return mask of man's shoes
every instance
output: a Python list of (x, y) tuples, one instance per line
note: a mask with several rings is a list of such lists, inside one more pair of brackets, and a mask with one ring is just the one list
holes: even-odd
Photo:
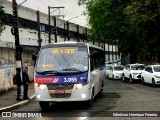
[(23, 100), (30, 100), (30, 98), (23, 98)]
[(20, 98), (16, 98), (17, 101), (22, 101), (22, 99)]

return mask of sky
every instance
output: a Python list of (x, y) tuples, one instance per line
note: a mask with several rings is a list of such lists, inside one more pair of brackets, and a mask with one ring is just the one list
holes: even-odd
[[(48, 6), (53, 7), (65, 7), (60, 9), (60, 12), (59, 11), (59, 10), (54, 11), (52, 14), (52, 15), (56, 15), (60, 13), (60, 15), (65, 15), (64, 19), (63, 17), (60, 17), (60, 19), (68, 20), (73, 23), (78, 24), (85, 27), (87, 26), (87, 22), (86, 18), (83, 14), (83, 11), (85, 11), (85, 7), (83, 6), (79, 6), (77, 2), (79, 0), (27, 0), (27, 1), (22, 4), (22, 5), (32, 9), (38, 10), (47, 14), (48, 14)], [(21, 3), (26, 0), (16, 0), (17, 4), (21, 4)], [(51, 12), (53, 11), (51, 8)], [(13, 0), (8, 0), (11, 1)]]

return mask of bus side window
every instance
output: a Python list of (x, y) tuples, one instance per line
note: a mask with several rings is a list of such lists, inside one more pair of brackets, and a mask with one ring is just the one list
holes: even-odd
[[(94, 62), (94, 58), (92, 57), (91, 56), (90, 61), (91, 71), (93, 71), (95, 67)], [(93, 52), (93, 48), (90, 47), (89, 49), (91, 54)]]

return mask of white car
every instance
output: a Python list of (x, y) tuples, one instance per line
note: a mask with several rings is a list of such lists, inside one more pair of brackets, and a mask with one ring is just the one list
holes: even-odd
[(131, 83), (136, 80), (141, 80), (141, 73), (143, 69), (144, 71), (145, 65), (144, 64), (140, 64), (136, 63), (137, 64), (128, 64), (124, 67), (123, 71), (123, 75), (122, 79), (124, 83), (128, 78), (130, 82)]
[(112, 66), (108, 71), (109, 75), (109, 79), (122, 79), (124, 66), (122, 65), (118, 65), (116, 66)]
[(153, 85), (151, 86), (155, 86), (159, 84), (160, 84), (160, 65), (150, 65), (146, 66), (146, 67), (142, 72), (141, 76), (142, 84), (148, 83)]
[(107, 65), (105, 66), (106, 70), (106, 76), (108, 79), (109, 73), (108, 72), (110, 68), (111, 70), (112, 65)]

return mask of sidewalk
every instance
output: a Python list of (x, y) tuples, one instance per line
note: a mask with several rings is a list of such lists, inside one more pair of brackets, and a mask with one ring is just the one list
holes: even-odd
[[(7, 111), (15, 109), (24, 105), (30, 102), (35, 98), (34, 83), (30, 83), (32, 84), (29, 84), (28, 93), (28, 97), (31, 99), (29, 100), (16, 101), (17, 94), (17, 90), (16, 89), (8, 92), (2, 95), (0, 95), (0, 112), (3, 111)], [(23, 94), (23, 90), (22, 88), (22, 92)], [(23, 96), (20, 97), (23, 98)]]

